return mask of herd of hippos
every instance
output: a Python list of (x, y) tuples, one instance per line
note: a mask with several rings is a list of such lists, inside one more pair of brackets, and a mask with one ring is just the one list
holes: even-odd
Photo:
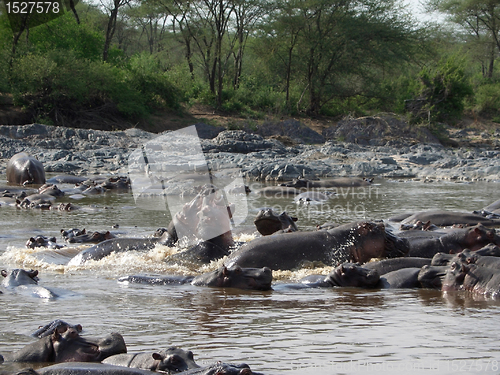
[[(500, 199), (481, 210), (468, 213), (435, 210), (395, 216), (383, 221), (363, 221), (340, 225), (327, 223), (312, 231), (302, 232), (298, 230), (295, 219), (284, 213), (279, 215), (269, 208), (260, 210), (254, 221), (260, 236), (246, 243), (236, 243), (230, 231), (197, 244), (167, 257), (166, 262), (186, 262), (199, 265), (226, 257), (223, 266), (214, 271), (196, 276), (154, 276), (134, 275), (118, 278), (119, 282), (164, 285), (190, 284), (195, 286), (226, 287), (258, 290), (338, 287), (379, 288), (431, 288), (447, 292), (456, 291), (487, 299), (500, 298), (500, 238), (493, 227), (500, 226)], [(196, 364), (191, 352), (176, 348), (150, 353), (126, 354), (126, 346), (120, 334), (114, 333), (100, 340), (86, 339), (80, 336), (81, 327), (56, 320), (34, 333), (39, 339), (17, 352), (0, 356), (0, 362), (59, 363), (36, 370), (23, 370), (17, 374), (64, 375), (94, 374), (99, 375), (117, 374), (132, 375), (152, 372), (195, 374), (254, 374), (246, 364), (236, 365), (219, 363), (202, 368)], [(129, 189), (129, 183), (125, 177), (90, 180), (73, 176), (58, 176), (46, 182), (43, 164), (23, 152), (13, 156), (6, 166), (7, 181), (12, 187), (3, 192), (0, 205), (12, 205), (20, 208), (77, 209), (69, 204), (55, 204), (57, 197), (66, 194), (53, 183), (76, 183), (71, 193), (89, 194), (116, 189)], [(62, 237), (69, 243), (95, 243), (71, 258), (67, 265), (81, 265), (90, 260), (99, 260), (114, 252), (134, 250), (145, 251), (158, 245), (175, 246), (179, 240), (172, 220), (168, 228), (161, 228), (150, 238), (132, 238), (116, 237), (108, 231), (88, 233), (79, 229), (61, 230)], [(288, 183), (262, 189), (264, 195), (280, 192), (289, 195), (300, 195), (306, 199), (320, 199), (327, 196), (329, 186), (368, 186), (372, 181), (358, 178), (344, 178), (315, 181), (299, 178)], [(38, 286), (37, 270), (14, 269), (9, 271), (2, 270), (4, 291), (31, 287), (35, 295), (50, 298), (58, 297), (50, 289)], [(272, 270), (294, 270), (311, 264), (335, 267), (329, 275), (311, 275), (295, 283), (272, 283)], [(60, 249), (55, 238), (39, 236), (29, 238), (26, 247)], [(205, 199), (215, 188), (204, 186), (188, 205), (202, 212), (210, 200)], [(199, 224), (184, 209), (177, 214), (195, 226)], [(42, 185), (37, 192), (28, 195), (24, 186)]]

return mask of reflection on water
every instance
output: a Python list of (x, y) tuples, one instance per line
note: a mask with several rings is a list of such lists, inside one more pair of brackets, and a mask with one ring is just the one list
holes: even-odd
[[(58, 231), (75, 227), (96, 230), (110, 229), (120, 236), (149, 236), (159, 227), (165, 227), (170, 220), (168, 211), (146, 211), (135, 207), (131, 194), (122, 193), (82, 199), (77, 204), (88, 208), (72, 212), (23, 210), (0, 206), (0, 254), (0, 267), (36, 267), (40, 269), (40, 285), (73, 291), (78, 296), (53, 300), (34, 299), (7, 293), (0, 296), (3, 308), (0, 317), (0, 354), (18, 349), (32, 340), (28, 335), (40, 326), (58, 318), (84, 325), (84, 335), (101, 337), (112, 331), (122, 332), (130, 352), (161, 349), (174, 345), (194, 351), (197, 363), (207, 364), (217, 360), (249, 364), (254, 370), (268, 374), (413, 374), (500, 373), (498, 345), (500, 330), (497, 320), (500, 309), (498, 301), (479, 300), (458, 293), (444, 294), (431, 290), (364, 290), (349, 288), (286, 290), (259, 292), (184, 286), (121, 285), (116, 282), (117, 277), (139, 272), (188, 274), (216, 268), (220, 263), (195, 270), (169, 266), (162, 261), (174, 249), (159, 247), (147, 253), (117, 254), (84, 267), (49, 266), (47, 256), (23, 247), (29, 236), (39, 234), (55, 236), (62, 242)], [(249, 195), (249, 213), (240, 238), (247, 240), (253, 238), (253, 217), (261, 207), (271, 206), (278, 210), (282, 209), (299, 218), (297, 224), (302, 231), (330, 221), (342, 223), (362, 219), (382, 219), (398, 213), (437, 208), (470, 211), (481, 208), (498, 199), (498, 184), (471, 184), (377, 181), (370, 192), (343, 192), (322, 207), (314, 204), (297, 206), (290, 197), (265, 200), (254, 194)], [(328, 269), (314, 269), (279, 274), (279, 280), (296, 279), (308, 273), (327, 273)], [(119, 224), (118, 230), (110, 227)]]

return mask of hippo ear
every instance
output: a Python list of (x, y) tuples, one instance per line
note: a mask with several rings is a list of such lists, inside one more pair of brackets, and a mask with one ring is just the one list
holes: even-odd
[(298, 218), (294, 217), (291, 217), (292, 221), (296, 222), (297, 220), (298, 222)]
[(1, 270), (1, 274), (3, 277), (7, 277), (8, 274), (6, 270)]
[(31, 270), (28, 272), (30, 277), (33, 278), (35, 278), (38, 274), (38, 270)]
[(159, 353), (152, 353), (152, 358), (156, 360), (162, 361), (163, 359), (162, 355)]
[(77, 330), (76, 331), (80, 333), (81, 331), (82, 333), (83, 327), (79, 324), (78, 324), (73, 327)]

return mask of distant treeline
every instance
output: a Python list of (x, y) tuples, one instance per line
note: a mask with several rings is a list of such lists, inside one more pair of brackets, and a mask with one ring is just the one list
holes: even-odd
[(36, 121), (57, 125), (83, 125), (98, 121), (140, 121), (159, 110), (181, 111), (183, 107), (200, 102), (223, 111), (255, 118), (265, 115), (343, 116), (385, 112), (407, 113), (416, 122), (453, 122), (468, 112), (500, 121), (500, 84), (495, 62), (500, 52), (500, 3), (483, 0), (429, 0), (428, 9), (443, 11), (451, 22), (446, 25), (426, 24), (415, 19), (395, 0), (105, 0), (75, 3), (69, 0), (66, 13), (36, 27), (30, 27), (30, 19), (15, 18), (19, 21), (13, 28), (4, 8), (0, 17), (0, 106), (9, 97)]

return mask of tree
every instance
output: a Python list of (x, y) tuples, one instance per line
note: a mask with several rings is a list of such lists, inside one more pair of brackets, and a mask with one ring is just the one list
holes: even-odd
[(101, 0), (101, 4), (104, 9), (108, 12), (108, 20), (106, 29), (104, 46), (103, 51), (103, 61), (107, 61), (108, 57), (109, 51), (113, 37), (116, 30), (119, 9), (128, 4), (133, 0), (111, 0), (108, 2)]
[(428, 5), (429, 10), (437, 10), (446, 13), (450, 21), (461, 26), (466, 35), (470, 36), (476, 45), (483, 51), (483, 59), (487, 59), (488, 63), (483, 65), (483, 75), (492, 79), (495, 62), (497, 55), (495, 51), (500, 52), (500, 3), (496, 0), (431, 0)]
[[(276, 40), (276, 52), (285, 49), (277, 44), (286, 39), (288, 54), (282, 58), (283, 64), (281, 68), (290, 78), (290, 72), (294, 68), (296, 78), (303, 82), (302, 94), (307, 96), (306, 114), (317, 115), (324, 106), (336, 97), (345, 98), (366, 93), (367, 82), (382, 71), (387, 71), (398, 62), (407, 60), (412, 56), (417, 34), (417, 30), (407, 17), (402, 16), (402, 11), (393, 0), (374, 1), (370, 0), (298, 0), (288, 3), (280, 3), (281, 8), (277, 12), (269, 32), (270, 38), (274, 34), (281, 35)], [(285, 89), (289, 88), (289, 78)]]

